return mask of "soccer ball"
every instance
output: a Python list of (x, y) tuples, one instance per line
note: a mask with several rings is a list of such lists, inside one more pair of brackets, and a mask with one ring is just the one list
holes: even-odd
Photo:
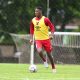
[(32, 72), (37, 72), (37, 68), (36, 65), (32, 65), (29, 67), (29, 71)]

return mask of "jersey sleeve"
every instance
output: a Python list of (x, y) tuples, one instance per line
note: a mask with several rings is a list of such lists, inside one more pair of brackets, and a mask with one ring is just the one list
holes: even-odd
[(45, 18), (44, 21), (47, 27), (48, 25), (50, 29), (50, 31), (54, 33), (55, 29), (54, 24), (52, 24), (50, 20), (47, 18)]
[(30, 23), (30, 34), (32, 34), (33, 36), (34, 32), (34, 25), (32, 21)]

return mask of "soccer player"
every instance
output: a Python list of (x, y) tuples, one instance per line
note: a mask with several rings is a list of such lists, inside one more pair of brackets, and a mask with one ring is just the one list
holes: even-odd
[(42, 15), (42, 8), (40, 7), (36, 7), (35, 10), (35, 16), (32, 20), (30, 24), (30, 38), (31, 36), (30, 41), (32, 44), (33, 40), (33, 35), (34, 33), (36, 48), (38, 53), (41, 58), (44, 62), (45, 67), (48, 67), (48, 65), (45, 58), (44, 58), (42, 50), (44, 47), (44, 49), (46, 52), (49, 59), (51, 63), (53, 73), (54, 72), (56, 72), (56, 70), (52, 55), (51, 56), (52, 47), (49, 35), (49, 28), (51, 32), (51, 35), (50, 36), (52, 37), (54, 33), (54, 29), (55, 31), (54, 26), (48, 18)]

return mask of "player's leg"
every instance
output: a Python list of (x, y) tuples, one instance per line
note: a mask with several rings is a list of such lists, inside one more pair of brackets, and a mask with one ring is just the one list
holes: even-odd
[(43, 55), (42, 50), (42, 44), (40, 40), (36, 40), (36, 48), (39, 55), (44, 62), (46, 62), (46, 60)]
[(51, 54), (52, 53), (47, 52), (47, 55), (51, 63), (52, 67), (52, 69), (55, 69), (55, 66), (53, 58)]
[(54, 72), (56, 72), (56, 70), (53, 58), (51, 54), (52, 53), (47, 52), (48, 57), (51, 63), (53, 73)]
[(44, 43), (44, 48), (46, 51), (51, 64), (53, 71), (55, 69), (55, 65), (54, 62), (52, 54), (51, 56), (52, 46), (50, 40), (48, 40), (50, 39), (46, 40), (42, 43)]
[(40, 40), (36, 40), (36, 48), (39, 55), (43, 61), (44, 63), (44, 65), (47, 69), (48, 65), (46, 61), (46, 58), (44, 56), (42, 50), (42, 44)]

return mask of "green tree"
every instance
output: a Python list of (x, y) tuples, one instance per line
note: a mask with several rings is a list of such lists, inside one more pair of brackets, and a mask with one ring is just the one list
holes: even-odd
[[(29, 29), (30, 21), (34, 16), (34, 10), (36, 6), (42, 6), (43, 10), (43, 13), (46, 17), (47, 12), (46, 14), (47, 10), (47, 0), (0, 0), (0, 30), (1, 30), (14, 33), (29, 33)], [(49, 17), (55, 24), (55, 25), (59, 23), (62, 23), (62, 26), (60, 31), (64, 31), (65, 27), (65, 25), (69, 22), (74, 18), (80, 18), (80, 0), (49, 0), (50, 2), (50, 10), (51, 8)]]
[(79, 8), (80, 4), (80, 0), (55, 0), (57, 1), (53, 0), (50, 0), (50, 9), (51, 7), (50, 15), (51, 19), (53, 15), (55, 18), (54, 19), (55, 23), (54, 21), (55, 25), (59, 23), (58, 22), (62, 23), (60, 31), (64, 31), (65, 29), (65, 25), (73, 19), (76, 18), (80, 18), (80, 6)]

